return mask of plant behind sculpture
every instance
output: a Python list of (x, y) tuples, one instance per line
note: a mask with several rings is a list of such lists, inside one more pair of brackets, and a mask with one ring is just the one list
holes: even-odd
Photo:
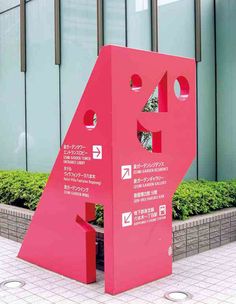
[[(146, 104), (143, 109), (143, 112), (158, 112), (158, 89), (157, 86), (149, 98)], [(153, 133), (149, 132), (138, 131), (137, 135), (140, 142), (145, 149), (149, 151), (152, 151), (152, 134)]]

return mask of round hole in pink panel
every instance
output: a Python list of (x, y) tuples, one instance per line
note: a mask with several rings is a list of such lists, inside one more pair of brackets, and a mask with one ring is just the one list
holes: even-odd
[(88, 112), (87, 110), (84, 116), (84, 124), (87, 129), (87, 130), (91, 131), (92, 130), (96, 127), (97, 121), (97, 117), (96, 113), (92, 110), (88, 110)]
[(181, 101), (184, 101), (188, 99), (189, 95), (189, 83), (187, 79), (183, 76), (179, 76), (175, 81), (174, 85), (174, 89), (176, 97)]
[(140, 76), (136, 74), (133, 74), (131, 77), (130, 84), (131, 90), (137, 92), (139, 92), (142, 86), (142, 80)]

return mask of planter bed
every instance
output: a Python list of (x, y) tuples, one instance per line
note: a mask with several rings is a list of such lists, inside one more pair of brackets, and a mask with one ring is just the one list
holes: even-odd
[[(173, 233), (173, 260), (175, 261), (213, 248), (218, 247), (233, 241), (236, 241), (236, 208), (228, 208), (213, 212), (209, 214), (193, 216), (189, 219), (184, 221), (177, 220), (173, 221), (172, 229)], [(28, 228), (34, 213), (34, 212), (26, 209), (2, 204), (0, 204), (0, 236), (19, 242), (22, 242), (25, 234)], [(104, 237), (103, 228), (94, 226), (96, 230), (97, 248), (97, 268), (103, 269), (104, 251)]]

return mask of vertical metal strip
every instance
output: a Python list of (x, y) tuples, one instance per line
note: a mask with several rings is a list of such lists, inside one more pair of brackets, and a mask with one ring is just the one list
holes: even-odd
[(21, 68), (21, 72), (26, 72), (26, 5), (25, 0), (20, 0), (20, 56), (21, 64), (20, 62)]
[(198, 91), (198, 63), (196, 66), (196, 138), (197, 136), (196, 141), (196, 178), (198, 181), (199, 177), (199, 112)]
[(58, 85), (59, 99), (59, 142), (61, 148), (62, 142), (62, 109), (61, 98), (62, 100), (61, 93), (61, 67), (59, 64), (58, 77), (59, 75), (58, 79), (59, 87)]
[(158, 0), (151, 0), (151, 47), (152, 51), (157, 52), (158, 50)]
[(24, 98), (25, 114), (25, 159), (26, 161), (25, 166), (27, 172), (28, 170), (28, 130), (27, 117), (28, 119), (27, 110), (27, 88), (26, 77), (26, 73), (24, 73)]
[(27, 125), (27, 110), (26, 91), (26, 4), (25, 0), (20, 0), (20, 68), (21, 72), (24, 72), (24, 96), (25, 118), (24, 120), (25, 124), (24, 129), (25, 127), (25, 168), (27, 172), (28, 170), (28, 150)]
[(97, 54), (99, 54), (100, 49), (104, 44), (104, 5), (103, 0), (97, 0)]
[(59, 105), (58, 103), (59, 109), (59, 143), (61, 147), (62, 139), (62, 132), (61, 113), (61, 71), (60, 67), (61, 63), (61, 1), (59, 0), (54, 0), (54, 28), (55, 42), (54, 40), (55, 46), (55, 64), (59, 66), (58, 75), (59, 76), (58, 80), (59, 84), (58, 88), (59, 98)]
[(215, 168), (215, 180), (218, 181), (218, 77), (217, 72), (218, 74), (217, 65), (217, 15), (216, 0), (214, 0), (213, 8), (214, 12), (214, 44), (215, 68), (215, 163), (216, 161)]
[[(201, 62), (202, 57), (201, 50), (201, 0), (195, 0), (194, 5), (195, 25), (195, 59), (197, 63)], [(198, 114), (199, 109), (198, 90), (198, 64), (196, 67), (196, 118), (197, 138), (197, 147), (196, 166), (196, 176), (198, 180), (200, 176), (199, 173), (199, 132), (198, 128), (199, 124), (199, 112)]]
[(201, 0), (195, 0), (195, 56), (196, 62), (200, 62), (201, 60), (202, 55), (201, 52)]
[(28, 149), (27, 130), (27, 111), (26, 92), (26, 4), (25, 0), (20, 0), (20, 66), (21, 72), (24, 72), (24, 105), (25, 115), (24, 119), (25, 127), (24, 125), (25, 131), (25, 168), (27, 172), (28, 170)]
[(60, 15), (60, 0), (54, 0), (54, 22), (55, 40), (55, 63), (56, 65), (60, 65), (61, 63), (61, 32)]
[(125, 5), (125, 45), (127, 48), (128, 44), (128, 23), (127, 8), (127, 0), (124, 0), (125, 2), (124, 1)]

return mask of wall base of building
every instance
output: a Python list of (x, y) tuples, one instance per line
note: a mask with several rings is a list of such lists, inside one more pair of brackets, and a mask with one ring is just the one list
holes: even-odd
[[(202, 215), (194, 216), (190, 219), (185, 221), (173, 221), (172, 229), (173, 233), (173, 259), (174, 261), (212, 249), (226, 244), (231, 242), (236, 241), (236, 208), (229, 208)], [(16, 241), (21, 243), (32, 219), (34, 212), (26, 209), (0, 204), (0, 236)], [(97, 256), (97, 269), (104, 270), (104, 232), (103, 228), (95, 226), (96, 232)]]

